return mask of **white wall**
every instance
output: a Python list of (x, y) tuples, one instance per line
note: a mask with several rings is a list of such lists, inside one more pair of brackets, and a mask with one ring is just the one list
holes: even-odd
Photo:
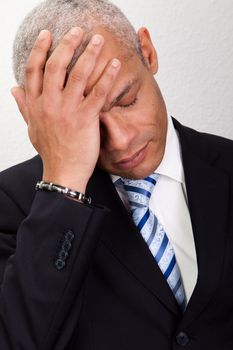
[[(233, 0), (115, 0), (116, 4), (126, 13), (136, 27), (147, 26), (150, 30), (159, 55), (160, 65), (160, 70), (157, 78), (167, 103), (170, 113), (182, 122), (197, 129), (221, 135), (233, 139), (233, 87)], [(11, 68), (12, 44), (17, 27), (26, 13), (37, 4), (39, 0), (9, 0), (0, 2), (0, 29), (2, 34), (0, 44), (0, 170), (30, 157), (34, 151), (27, 138), (27, 130), (11, 96), (9, 90), (15, 84)]]

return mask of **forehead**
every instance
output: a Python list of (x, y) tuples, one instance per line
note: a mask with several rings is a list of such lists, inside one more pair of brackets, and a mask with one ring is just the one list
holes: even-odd
[(138, 56), (136, 52), (130, 52), (117, 41), (112, 34), (102, 28), (94, 30), (93, 34), (102, 34), (105, 40), (103, 48), (98, 58), (96, 66), (88, 82), (87, 89), (89, 92), (99, 79), (103, 73), (105, 68), (112, 59), (115, 58), (119, 59), (121, 63), (121, 69), (116, 81), (116, 85), (124, 85), (124, 81), (125, 82), (131, 81), (135, 79), (137, 75), (141, 65), (141, 61)]

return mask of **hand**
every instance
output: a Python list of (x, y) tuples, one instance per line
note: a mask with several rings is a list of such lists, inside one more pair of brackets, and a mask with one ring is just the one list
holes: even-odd
[(79, 28), (73, 28), (63, 39), (47, 61), (47, 57), (52, 40), (51, 33), (45, 30), (41, 32), (35, 43), (28, 60), (26, 68), (25, 88), (17, 87), (12, 89), (12, 93), (16, 101), (20, 111), (28, 125), (28, 131), (31, 142), (42, 158), (43, 164), (43, 180), (56, 183), (76, 190), (85, 193), (86, 186), (99, 157), (100, 143), (99, 114), (114, 83), (121, 65), (117, 58), (109, 62), (101, 73), (97, 82), (88, 95), (84, 97), (84, 93), (89, 79), (96, 67), (96, 63), (104, 44), (104, 38), (100, 35), (93, 36), (85, 51), (79, 58), (71, 71), (65, 84), (67, 68), (73, 57), (75, 50), (83, 41), (83, 31)]

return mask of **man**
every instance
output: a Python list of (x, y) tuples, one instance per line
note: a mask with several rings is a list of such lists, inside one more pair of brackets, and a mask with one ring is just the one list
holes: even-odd
[(162, 350), (186, 348), (191, 350), (218, 349), (230, 350), (233, 346), (233, 188), (232, 141), (194, 131), (181, 125), (169, 117), (159, 88), (153, 76), (158, 68), (156, 53), (147, 30), (143, 27), (136, 34), (128, 21), (118, 9), (106, 0), (48, 0), (41, 4), (27, 17), (19, 30), (15, 42), (14, 61), (15, 73), (19, 86), (11, 91), (28, 126), (29, 137), (40, 156), (5, 171), (0, 176), (1, 231), (0, 242), (1, 291), (0, 312), (0, 337), (1, 349), (85, 350), (154, 349)]

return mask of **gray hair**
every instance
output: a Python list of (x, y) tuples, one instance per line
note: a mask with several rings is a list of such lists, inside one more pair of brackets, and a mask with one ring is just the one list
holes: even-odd
[(135, 30), (129, 21), (119, 8), (107, 0), (45, 0), (34, 8), (26, 17), (19, 28), (15, 38), (13, 49), (13, 68), (16, 80), (19, 85), (23, 86), (25, 79), (25, 69), (28, 58), (35, 41), (40, 31), (46, 29), (52, 33), (53, 41), (49, 54), (50, 55), (59, 42), (68, 31), (73, 27), (78, 26), (82, 28), (85, 34), (83, 44), (77, 49), (68, 69), (69, 72), (75, 62), (85, 48), (90, 38), (92, 30), (97, 27), (101, 27), (112, 33), (117, 41), (129, 54), (136, 53), (142, 58), (141, 48)]

